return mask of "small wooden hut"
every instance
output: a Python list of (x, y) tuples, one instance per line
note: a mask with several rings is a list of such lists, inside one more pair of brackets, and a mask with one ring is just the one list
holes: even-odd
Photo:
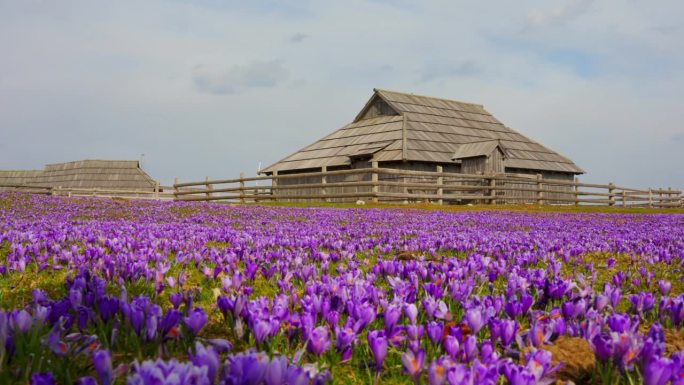
[[(434, 171), (439, 167), (445, 172), (470, 174), (481, 173), (508, 173), (540, 175), (545, 179), (572, 181), (576, 175), (584, 173), (572, 160), (506, 126), (484, 109), (482, 105), (376, 89), (373, 94), (352, 122), (262, 170), (264, 174), (271, 175), (276, 172), (281, 175), (319, 171), (361, 168), (369, 168), (372, 162), (378, 162), (379, 167), (407, 170)], [(315, 177), (287, 178), (280, 183), (289, 185), (319, 183)], [(358, 175), (331, 177), (327, 183), (345, 181)], [(288, 193), (305, 195), (316, 192), (303, 188)], [(565, 191), (570, 187), (558, 186), (558, 191)], [(350, 192), (348, 187), (342, 187), (340, 192)]]
[(67, 189), (92, 189), (142, 191), (154, 191), (157, 182), (141, 169), (138, 161), (132, 160), (81, 160), (72, 162), (49, 164), (42, 170), (0, 170), (0, 185), (26, 185), (60, 187)]

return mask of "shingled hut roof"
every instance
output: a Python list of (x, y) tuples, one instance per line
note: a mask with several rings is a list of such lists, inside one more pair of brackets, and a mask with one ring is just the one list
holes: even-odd
[(0, 185), (14, 185), (25, 184), (35, 182), (36, 178), (41, 177), (43, 173), (43, 170), (0, 170)]
[(365, 152), (374, 161), (415, 161), (447, 164), (454, 162), (453, 157), (462, 144), (496, 140), (506, 152), (505, 166), (509, 168), (555, 171), (579, 174), (584, 172), (573, 161), (504, 125), (488, 112), (481, 105), (418, 95), (375, 89), (374, 93), (354, 121), (264, 169), (263, 173), (287, 170), (298, 170), (350, 165), (352, 157)]
[(12, 171), (0, 171), (0, 183), (7, 184), (27, 184), (68, 188), (94, 188), (128, 190), (151, 190), (155, 188), (156, 182), (139, 167), (139, 162), (134, 160), (81, 160), (72, 162), (49, 164), (42, 170)]

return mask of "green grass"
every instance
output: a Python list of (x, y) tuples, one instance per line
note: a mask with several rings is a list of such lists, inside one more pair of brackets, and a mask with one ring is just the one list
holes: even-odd
[(67, 292), (65, 285), (65, 279), (67, 275), (67, 270), (56, 270), (46, 269), (38, 273), (27, 269), (27, 271), (20, 273), (12, 273), (0, 276), (0, 309), (13, 309), (22, 308), (32, 302), (32, 290), (39, 289), (45, 291), (50, 298), (59, 298), (65, 296)]

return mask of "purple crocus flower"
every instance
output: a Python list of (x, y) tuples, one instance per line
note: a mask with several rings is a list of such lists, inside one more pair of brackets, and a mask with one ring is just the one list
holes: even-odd
[(393, 305), (389, 305), (384, 313), (384, 319), (386, 331), (390, 330), (396, 326), (401, 316), (401, 309), (397, 306)]
[(207, 367), (207, 374), (209, 381), (213, 384), (220, 365), (219, 356), (217, 352), (210, 346), (205, 348), (200, 342), (196, 342), (195, 347), (195, 354), (189, 353), (189, 359), (195, 366), (200, 367), (204, 366)]
[(511, 362), (504, 365), (502, 369), (503, 374), (511, 385), (536, 385), (537, 383), (534, 375), (521, 366)]
[(539, 347), (547, 343), (549, 340), (553, 331), (543, 322), (535, 321), (529, 331), (528, 336), (530, 344), (535, 347)]
[(213, 347), (216, 352), (220, 353), (226, 353), (231, 351), (233, 347), (231, 343), (227, 340), (218, 338), (214, 339), (210, 339), (206, 340), (207, 343)]
[(205, 366), (197, 367), (190, 363), (181, 363), (175, 360), (171, 360), (167, 362), (161, 360), (153, 361), (148, 360), (141, 363), (135, 362), (133, 366), (133, 374), (128, 377), (127, 382), (130, 385), (140, 385), (169, 384), (173, 383), (180, 384), (211, 385), (207, 374), (209, 369)]
[[(178, 292), (174, 292), (170, 294), (169, 295), (169, 300), (175, 309), (178, 309), (182, 303), (183, 297), (182, 293)], [(220, 300), (219, 302), (217, 298), (217, 303), (218, 301), (220, 305)]]
[(669, 294), (672, 285), (671, 282), (664, 280), (659, 280), (658, 283), (658, 287), (660, 292), (663, 296), (667, 296)]
[(380, 330), (373, 330), (368, 333), (367, 337), (368, 343), (375, 360), (376, 366), (376, 370), (379, 371), (382, 369), (382, 365), (384, 361), (387, 354), (388, 342), (384, 331)]
[(267, 320), (260, 319), (256, 321), (252, 330), (257, 346), (267, 338), (271, 331), (271, 323)]
[(444, 332), (444, 325), (440, 322), (432, 321), (428, 323), (426, 329), (429, 340), (431, 341), (433, 345), (438, 345), (441, 340), (443, 336)]
[(56, 383), (54, 376), (51, 372), (47, 372), (43, 373), (33, 373), (31, 376), (30, 385), (55, 385)]
[(463, 359), (468, 362), (472, 361), (478, 355), (477, 340), (475, 336), (469, 335), (463, 342), (462, 347)]
[(145, 321), (145, 316), (144, 311), (141, 307), (134, 303), (130, 305), (129, 311), (128, 318), (135, 331), (138, 335), (141, 333), (143, 325)]
[(407, 372), (416, 384), (419, 382), (420, 375), (422, 371), (424, 365), (425, 359), (425, 351), (421, 349), (414, 353), (411, 349), (402, 354), (401, 359), (404, 367)]
[(602, 362), (607, 362), (611, 358), (613, 350), (612, 343), (612, 339), (607, 335), (603, 333), (600, 333), (592, 338), (591, 343), (592, 350), (593, 350), (597, 359)]
[(93, 364), (96, 372), (100, 380), (101, 385), (111, 385), (113, 378), (113, 370), (111, 356), (109, 350), (96, 350), (93, 354)]
[(82, 291), (78, 289), (72, 288), (69, 293), (69, 299), (71, 304), (74, 309), (77, 307), (82, 305), (83, 299), (83, 295)]
[(32, 324), (32, 318), (30, 314), (25, 310), (15, 312), (11, 313), (10, 318), (10, 323), (12, 330), (16, 333), (24, 333), (28, 332)]
[(227, 373), (223, 373), (221, 377), (227, 379), (226, 383), (243, 384), (259, 384), (262, 382), (267, 366), (269, 363), (268, 357), (263, 353), (256, 353), (250, 350), (248, 352), (229, 357), (230, 365), (229, 369)]
[(638, 359), (643, 347), (643, 340), (641, 336), (636, 333), (628, 332), (619, 334), (617, 333), (611, 333), (613, 353), (613, 359), (619, 368), (631, 370), (634, 364)]
[(443, 385), (446, 381), (446, 377), (447, 369), (445, 365), (444, 359), (440, 358), (439, 359), (432, 361), (428, 367), (427, 371), (428, 377), (428, 385)]
[(405, 316), (408, 318), (410, 323), (414, 325), (416, 324), (417, 320), (418, 309), (414, 303), (412, 303), (405, 306), (404, 311)]
[(471, 372), (466, 366), (462, 364), (456, 363), (451, 369), (447, 371), (447, 379), (449, 384), (456, 384), (460, 385), (465, 384), (472, 384), (473, 382), (471, 379)]
[(402, 326), (397, 326), (390, 330), (386, 332), (387, 337), (388, 341), (393, 347), (398, 348), (403, 344), (406, 339), (406, 328)]
[(307, 349), (314, 354), (319, 357), (327, 350), (328, 350), (331, 344), (329, 337), (328, 328), (320, 326), (312, 330), (310, 334), (307, 345)]
[(155, 314), (149, 314), (146, 319), (145, 338), (147, 341), (151, 341), (155, 339), (157, 335), (158, 326), (159, 322), (159, 317)]
[(504, 306), (504, 311), (508, 317), (514, 319), (522, 315), (523, 311), (522, 310), (522, 306), (520, 302), (514, 301), (510, 301), (512, 302), (507, 302)]
[(116, 297), (105, 296), (101, 297), (97, 300), (98, 309), (98, 313), (100, 317), (104, 322), (108, 322), (119, 310), (119, 301)]
[(188, 316), (183, 319), (184, 323), (194, 335), (197, 335), (202, 328), (203, 328), (207, 321), (207, 315), (203, 309), (199, 307), (195, 307), (188, 315)]
[(603, 310), (609, 303), (610, 300), (609, 297), (603, 294), (597, 294), (595, 298), (595, 302), (594, 305), (596, 310), (599, 311)]
[(161, 320), (158, 327), (160, 332), (163, 337), (168, 337), (172, 338), (179, 337), (180, 333), (177, 327), (181, 320), (182, 316), (181, 312), (175, 309), (169, 309), (164, 315)]
[(59, 325), (55, 325), (49, 334), (45, 342), (54, 354), (60, 357), (66, 356), (70, 348), (68, 344), (61, 340), (61, 330)]
[(664, 385), (669, 381), (673, 374), (675, 364), (672, 359), (661, 357), (654, 357), (645, 362), (643, 372), (644, 385)]
[(517, 321), (513, 320), (502, 320), (499, 325), (499, 338), (500, 336), (502, 346), (507, 347), (514, 341), (517, 333), (518, 325)]
[(286, 357), (282, 356), (278, 357), (274, 357), (268, 364), (265, 371), (264, 380), (265, 385), (280, 385), (284, 384), (287, 379), (287, 370), (288, 366)]
[(304, 371), (300, 366), (290, 365), (287, 371), (287, 385), (309, 385), (309, 378), (308, 373)]
[(444, 340), (444, 350), (451, 358), (456, 359), (458, 356), (460, 345), (457, 338), (451, 335), (447, 335)]
[(351, 358), (352, 348), (352, 344), (357, 338), (356, 334), (352, 328), (340, 328), (336, 326), (335, 329), (335, 347), (336, 351), (342, 355), (342, 362), (347, 361)]
[(422, 325), (413, 325), (413, 324), (405, 327), (406, 333), (409, 339), (412, 340), (416, 340), (416, 341), (421, 339), (424, 331), (424, 326)]
[(473, 333), (477, 333), (484, 325), (484, 321), (482, 312), (480, 308), (473, 308), (467, 310), (464, 318), (467, 324)]
[[(229, 314), (232, 314), (235, 304), (235, 300), (231, 300), (229, 297), (225, 296), (218, 296), (216, 299), (218, 307), (225, 317)], [(179, 301), (182, 300), (182, 295), (181, 298)], [(180, 307), (180, 301), (179, 303), (178, 307), (179, 305)]]
[(526, 370), (534, 376), (536, 384), (552, 383), (554, 379), (553, 377), (555, 372), (560, 368), (560, 364), (555, 366), (551, 365), (552, 358), (552, 354), (545, 350), (538, 350), (534, 349), (526, 355), (526, 362), (527, 360)]

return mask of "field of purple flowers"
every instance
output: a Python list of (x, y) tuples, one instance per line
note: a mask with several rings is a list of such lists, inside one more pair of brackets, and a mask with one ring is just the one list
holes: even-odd
[(490, 211), (455, 212), (394, 209), (299, 208), (40, 197), (0, 193), (0, 339), (0, 384), (101, 384), (159, 385), (367, 383), (372, 384), (543, 384), (572, 382), (602, 384), (684, 384), (684, 214), (575, 214)]

